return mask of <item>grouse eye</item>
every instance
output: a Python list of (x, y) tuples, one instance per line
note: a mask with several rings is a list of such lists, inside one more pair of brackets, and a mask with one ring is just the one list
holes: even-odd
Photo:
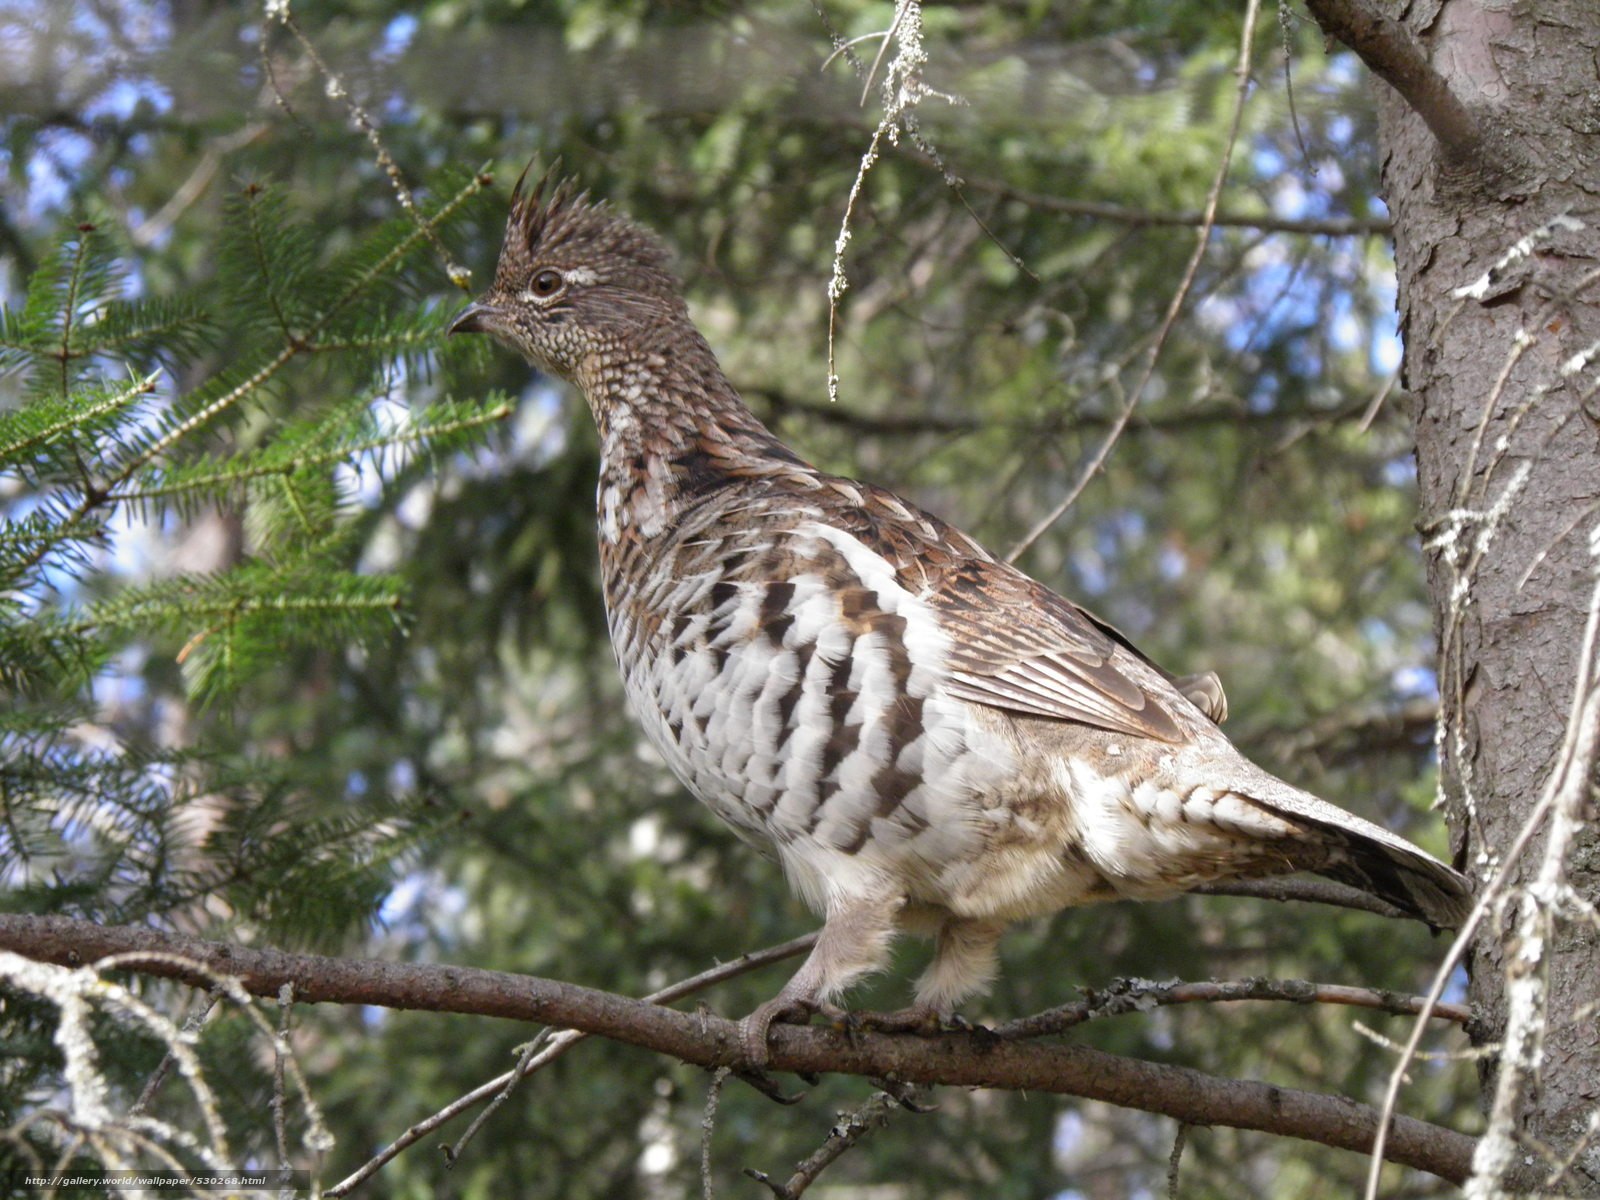
[(560, 273), (551, 269), (546, 269), (538, 272), (533, 278), (531, 287), (534, 294), (539, 297), (550, 297), (560, 290), (564, 281)]

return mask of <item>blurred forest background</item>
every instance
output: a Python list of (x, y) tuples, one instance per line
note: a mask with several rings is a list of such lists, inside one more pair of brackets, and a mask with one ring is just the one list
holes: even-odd
[[(1233, 113), (1243, 5), (1206, 0), (930, 5), (921, 18), (929, 95), (914, 113), (920, 136), (884, 145), (855, 206), (837, 338), (838, 403), (827, 401), (828, 284), (845, 204), (883, 105), (857, 72), (895, 6), (856, 0), (294, 2), (9, 0), (0, 6), (0, 402), (4, 439), (0, 905), (292, 949), (495, 967), (638, 995), (814, 925), (780, 877), (680, 790), (627, 717), (603, 625), (592, 528), (596, 442), (583, 403), (501, 351), (443, 341), (447, 319), (493, 272), (511, 180), (528, 160), (554, 161), (673, 244), (698, 320), (757, 413), (819, 466), (894, 486), (1004, 553), (1065, 497), (1131, 397), (1187, 260)], [(1231, 737), (1268, 768), (1444, 853), (1433, 797), (1433, 642), (1415, 532), (1414, 474), (1370, 101), (1356, 63), (1290, 9), (1260, 18), (1241, 133), (1192, 292), (1106, 468), (1018, 560), (1036, 578), (1094, 608), (1175, 673), (1216, 669), (1228, 685)], [(1007, 938), (1000, 984), (971, 1019), (1031, 1013), (1122, 977), (1284, 977), (1419, 991), (1443, 950), (1422, 927), (1336, 909), (1192, 896), (1060, 915)], [(592, 1198), (698, 1196), (703, 1072), (597, 1041), (527, 1082), (449, 1170), (430, 1140), (385, 1167), (369, 1195)], [(811, 1194), (842, 1199), (1164, 1196), (1173, 1123), (1073, 1099), (941, 1089), (934, 1114), (903, 1116), (830, 1171)], [(288, 1106), (292, 1156), (331, 1185), (418, 1119), (507, 1068), (530, 1029), (493, 1020), (312, 1005), (294, 1011), (292, 1041), (336, 1144), (319, 1158), (303, 1147), (304, 1110)], [(1313, 1005), (1197, 1005), (1095, 1023), (1074, 1037), (1122, 1053), (1376, 1102), (1394, 1058), (1362, 1028), (1404, 1038), (1399, 1019)], [(1183, 1197), (1344, 1197), (1358, 1188), (1359, 1156), (1220, 1128), (1188, 1136)], [(790, 1109), (729, 1083), (714, 1141), (715, 1178), (725, 1195), (764, 1194), (739, 1168), (785, 1172), (870, 1085), (832, 1077)], [(199, 1042), (239, 1160), (274, 1162), (271, 1046), (237, 1012), (219, 1007)], [(63, 1071), (47, 1003), (0, 991), (0, 1128), (52, 1103)], [(1414, 1066), (1405, 1110), (1462, 1128), (1475, 1120), (1473, 1067), (1448, 1060)], [(99, 1043), (114, 1110), (132, 1103), (161, 1055), (154, 1040), (108, 1027)], [(749, 1011), (786, 977), (780, 966), (719, 987), (705, 1002), (729, 1016)], [(892, 974), (853, 994), (859, 1007), (896, 1007), (926, 948), (907, 943)], [(352, 100), (427, 213), (453, 205), (426, 237), (405, 210)], [(199, 991), (144, 980), (137, 995), (178, 1020), (208, 1007)], [(1396, 1195), (1433, 1195), (1446, 1185), (1390, 1167)], [(183, 1091), (170, 1083), (151, 1109), (183, 1125)]]

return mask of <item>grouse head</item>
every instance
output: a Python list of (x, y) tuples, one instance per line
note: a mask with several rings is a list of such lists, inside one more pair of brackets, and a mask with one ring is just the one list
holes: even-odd
[(585, 193), (571, 181), (548, 172), (532, 189), (525, 189), (526, 168), (513, 193), (510, 217), (494, 280), (484, 295), (454, 318), (450, 333), (486, 332), (540, 368), (584, 385), (624, 359), (670, 352), (690, 325), (680, 283), (669, 268), (670, 253), (656, 237)]

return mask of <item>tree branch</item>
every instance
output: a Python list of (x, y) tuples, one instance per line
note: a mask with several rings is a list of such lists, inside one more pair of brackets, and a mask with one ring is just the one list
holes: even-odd
[(1380, 899), (1353, 887), (1328, 880), (1284, 876), (1259, 879), (1242, 879), (1202, 884), (1190, 889), (1191, 894), (1233, 896), (1288, 902), (1292, 901), (1316, 903), (1368, 912), (1394, 919), (1405, 919), (1408, 914)]
[[(515, 1084), (547, 1066), (590, 1035), (573, 1029), (553, 1032), (547, 1029), (541, 1036), (547, 1038), (534, 1054), (525, 1054), (517, 1066), (465, 1094), (431, 1116), (413, 1124), (375, 1156), (323, 1194), (330, 1198), (346, 1195), (401, 1152), (477, 1104), (491, 1100), (491, 1106), (474, 1121), (474, 1127), (508, 1097)], [(710, 986), (807, 951), (815, 944), (816, 934), (811, 933), (762, 950), (750, 952), (647, 995), (644, 1001), (652, 1003), (669, 1003)], [(459, 1156), (465, 1135), (450, 1148), (451, 1156)]]
[(841, 1115), (820, 1147), (799, 1164), (786, 1182), (779, 1183), (764, 1172), (745, 1167), (744, 1174), (765, 1186), (776, 1200), (798, 1200), (825, 1169), (875, 1130), (886, 1125), (891, 1117), (904, 1106), (901, 1099), (886, 1091), (879, 1091), (857, 1108)]
[(1373, 10), (1365, 0), (1306, 0), (1306, 7), (1325, 33), (1355, 52), (1373, 73), (1392, 86), (1422, 119), (1449, 156), (1464, 163), (1484, 154), (1483, 138), (1476, 119), (1427, 58), (1402, 22)]
[[(182, 956), (119, 967), (204, 986), (212, 980), (195, 966), (236, 977), (249, 993), (271, 997), (290, 982), (298, 1000), (501, 1017), (583, 1030), (710, 1068), (741, 1065), (743, 1052), (738, 1023), (703, 1013), (686, 1013), (572, 984), (471, 968), (299, 955), (204, 941), (144, 928), (108, 927), (69, 918), (0, 914), (0, 948), (52, 963), (79, 968), (109, 954)], [(923, 1037), (778, 1026), (773, 1033), (769, 1064), (776, 1070), (801, 1074), (829, 1072), (893, 1078), (899, 1081), (1073, 1095), (1169, 1116), (1186, 1123), (1260, 1130), (1363, 1153), (1372, 1145), (1379, 1117), (1371, 1108), (1340, 1097), (1211, 1076), (1196, 1070), (1141, 1061), (1080, 1046), (1007, 1042), (980, 1032)], [(1474, 1139), (1458, 1132), (1410, 1118), (1396, 1116), (1387, 1140), (1386, 1157), (1457, 1183), (1468, 1176)]]
[[(1140, 209), (1112, 202), (1073, 199), (1014, 187), (1001, 181), (962, 176), (963, 187), (1021, 203), (1036, 210), (1107, 221), (1137, 228), (1148, 227), (1199, 228), (1204, 222), (1204, 213), (1197, 211), (1159, 211)], [(1274, 216), (1219, 212), (1209, 224), (1216, 228), (1240, 228), (1268, 232), (1345, 237), (1385, 235), (1392, 233), (1392, 222), (1386, 218), (1287, 218)]]
[[(739, 390), (747, 400), (764, 402), (775, 416), (799, 415), (862, 434), (875, 436), (964, 435), (1009, 426), (975, 417), (924, 413), (865, 413), (841, 403), (810, 400), (775, 386), (759, 383), (739, 384)], [(1282, 408), (1254, 413), (1235, 403), (1216, 403), (1168, 412), (1133, 415), (1126, 431), (1186, 431), (1213, 426), (1273, 428), (1282, 425), (1328, 426), (1362, 417), (1368, 404), (1363, 401), (1326, 408)], [(1012, 422), (1009, 427), (1026, 434), (1045, 435), (1072, 429), (1104, 429), (1115, 421), (1114, 414), (1074, 411), (1039, 420)]]
[(1365, 711), (1336, 710), (1292, 726), (1277, 726), (1253, 731), (1252, 740), (1270, 745), (1277, 754), (1287, 758), (1308, 756), (1324, 762), (1336, 763), (1404, 750), (1431, 753), (1439, 715), (1438, 702), (1430, 699), (1413, 699), (1388, 707)]
[[(1279, 1000), (1305, 1004), (1316, 1003), (1362, 1007), (1397, 1015), (1415, 1015), (1424, 1011), (1425, 997), (1358, 987), (1314, 983), (1307, 981), (1257, 978), (1230, 981), (1158, 982), (1130, 979), (1117, 981), (1111, 987), (1087, 992), (1085, 999), (1006, 1023), (992, 1031), (995, 1036), (1008, 1040), (1053, 1035), (1097, 1018), (1146, 1011), (1153, 1007), (1193, 1003), (1211, 1003), (1244, 1000)], [(1471, 1019), (1471, 1010), (1463, 1004), (1435, 1004), (1428, 1015), (1464, 1026)]]

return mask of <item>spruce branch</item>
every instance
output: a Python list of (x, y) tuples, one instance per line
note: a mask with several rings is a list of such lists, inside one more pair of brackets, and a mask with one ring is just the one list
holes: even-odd
[(79, 227), (85, 235), (78, 239), (72, 253), (68, 273), (65, 300), (61, 307), (61, 328), (56, 356), (59, 361), (59, 395), (64, 401), (68, 398), (72, 383), (71, 362), (73, 355), (72, 336), (81, 296), (85, 283), (86, 268), (90, 260), (90, 241), (87, 234), (93, 230), (92, 224)]
[(463, 435), (476, 435), (487, 427), (507, 419), (515, 410), (510, 401), (500, 400), (482, 408), (451, 403), (427, 409), (408, 426), (393, 433), (359, 438), (318, 450), (285, 450), (283, 437), (255, 455), (227, 460), (208, 457), (150, 474), (146, 484), (124, 488), (110, 494), (111, 501), (134, 504), (183, 496), (220, 501), (239, 497), (248, 483), (267, 478), (291, 476), (330, 466), (355, 463), (387, 452), (420, 446), (436, 452), (463, 442)]
[(295, 357), (309, 350), (317, 338), (336, 318), (490, 182), (488, 175), (476, 174), (460, 187), (450, 198), (379, 257), (347, 281), (330, 303), (303, 329), (290, 336), (286, 330), (284, 346), (245, 379), (176, 424), (129, 459), (109, 482), (111, 491), (123, 485), (140, 470), (266, 384)]
[[(334, 521), (341, 498), (332, 473), (337, 466), (402, 448), (463, 445), (474, 430), (511, 412), (504, 402), (476, 409), (445, 406), (398, 430), (376, 428), (359, 397), (308, 424), (302, 422), (249, 459), (213, 459), (203, 466), (155, 467), (240, 403), (264, 393), (294, 359), (308, 353), (340, 351), (383, 359), (436, 341), (442, 318), (426, 313), (406, 321), (380, 315), (338, 331), (326, 347), (316, 342), (438, 225), (487, 184), (482, 174), (472, 176), (417, 227), (382, 233), (342, 259), (327, 296), (307, 282), (316, 274), (314, 244), (284, 216), (282, 202), (262, 187), (247, 188), (239, 220), (246, 294), (265, 295), (280, 346), (236, 372), (222, 372), (169, 404), (168, 415), (148, 430), (133, 421), (137, 407), (156, 392), (158, 375), (146, 372), (118, 385), (81, 384), (75, 374), (99, 354), (182, 354), (205, 323), (199, 307), (188, 300), (120, 302), (111, 297), (118, 268), (91, 225), (81, 225), (30, 280), (24, 305), (0, 316), (7, 365), (30, 367), (27, 403), (0, 418), (0, 473), (26, 478), (39, 494), (32, 511), (9, 523), (0, 536), (0, 585), (21, 597), (39, 581), (34, 574), (50, 560), (76, 572), (88, 564), (87, 547), (103, 538), (112, 514), (125, 505), (207, 494), (221, 498), (254, 478), (269, 486), (251, 509), (266, 544), (325, 554), (339, 539)], [(215, 638), (215, 651), (193, 675), (210, 687), (236, 676), (235, 667), (251, 653), (236, 637), (266, 616), (292, 611), (312, 634), (329, 626), (331, 618), (398, 604), (393, 589), (374, 600), (369, 583), (317, 586), (297, 599), (280, 590), (222, 596), (189, 580), (162, 595), (131, 593), (73, 621), (37, 613), (31, 629), (8, 631), (0, 646), (8, 652), (0, 670), (13, 683), (25, 682), (30, 650), (35, 680), (67, 678), (43, 663), (89, 662), (97, 655), (70, 642), (139, 619), (164, 620), (181, 613), (205, 623), (182, 657)], [(291, 294), (310, 297), (303, 323)]]
[(151, 355), (169, 359), (187, 358), (197, 349), (199, 337), (209, 324), (209, 318), (195, 301), (187, 297), (141, 299), (136, 301), (111, 300), (98, 307), (79, 328), (75, 345), (70, 351), (61, 351), (63, 358), (78, 359), (114, 354), (130, 358), (140, 358)]
[(160, 374), (152, 373), (134, 379), (125, 386), (113, 389), (91, 388), (81, 390), (62, 404), (31, 404), (0, 414), (0, 474), (20, 473), (34, 452), (66, 443), (76, 446), (67, 436), (79, 433), (84, 441), (95, 433), (112, 429), (137, 401), (155, 391)]

